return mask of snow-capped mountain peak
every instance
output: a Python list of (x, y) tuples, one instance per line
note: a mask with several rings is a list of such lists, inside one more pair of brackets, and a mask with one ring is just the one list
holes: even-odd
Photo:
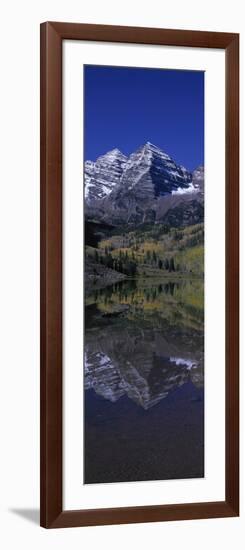
[(159, 147), (148, 141), (139, 149), (151, 155), (156, 155), (161, 157), (165, 159), (170, 159), (171, 161), (171, 157), (167, 154), (161, 149)]
[(104, 155), (105, 157), (113, 159), (122, 158), (126, 159), (127, 157), (117, 148), (115, 148), (109, 151)]

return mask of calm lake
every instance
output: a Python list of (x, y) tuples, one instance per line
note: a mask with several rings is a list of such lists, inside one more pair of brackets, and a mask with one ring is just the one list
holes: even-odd
[(84, 387), (85, 391), (84, 452), (85, 461), (84, 476), (85, 483), (105, 483), (129, 481), (195, 478), (204, 476), (204, 341), (203, 280), (146, 279), (142, 280), (127, 280), (102, 289), (94, 289), (86, 292), (85, 326)]

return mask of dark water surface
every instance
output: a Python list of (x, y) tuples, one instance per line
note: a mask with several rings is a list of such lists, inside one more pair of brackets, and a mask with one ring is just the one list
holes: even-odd
[(124, 281), (101, 290), (93, 290), (87, 293), (85, 315), (85, 450), (85, 483), (106, 483), (124, 481), (195, 478), (204, 476), (204, 364), (203, 282), (198, 280), (161, 281), (147, 279), (143, 281)]

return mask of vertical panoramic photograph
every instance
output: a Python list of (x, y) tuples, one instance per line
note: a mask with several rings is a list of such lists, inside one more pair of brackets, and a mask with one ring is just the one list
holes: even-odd
[(81, 360), (83, 372), (84, 412), (84, 484), (200, 478), (204, 477), (204, 200), (204, 71), (199, 71), (84, 65), (84, 164), (83, 168), (84, 236), (84, 356)]

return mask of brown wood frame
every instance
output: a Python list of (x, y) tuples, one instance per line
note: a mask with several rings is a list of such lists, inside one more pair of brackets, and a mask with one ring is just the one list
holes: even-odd
[[(41, 24), (41, 526), (49, 528), (160, 521), (226, 517), (239, 515), (239, 38), (239, 34), (177, 30), (49, 22)], [(224, 49), (226, 58), (226, 420), (226, 501), (197, 503), (70, 511), (62, 511), (62, 43), (63, 39), (147, 44)]]

